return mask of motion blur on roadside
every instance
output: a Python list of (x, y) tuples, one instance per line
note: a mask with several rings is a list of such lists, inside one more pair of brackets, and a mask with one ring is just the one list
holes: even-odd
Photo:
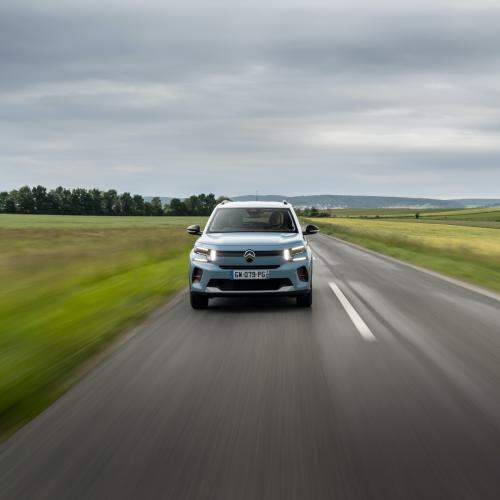
[(77, 217), (2, 215), (0, 219), (0, 367), (0, 439), (39, 411), (65, 389), (68, 374), (112, 337), (145, 314), (185, 283), (186, 254), (192, 242), (177, 225), (177, 218)]

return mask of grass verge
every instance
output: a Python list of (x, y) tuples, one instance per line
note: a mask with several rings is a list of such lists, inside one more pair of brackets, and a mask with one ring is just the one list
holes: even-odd
[[(49, 226), (36, 224), (37, 215), (26, 221), (0, 219), (0, 365), (0, 439), (4, 438), (55, 400), (67, 387), (73, 372), (94, 354), (98, 352), (118, 334), (131, 326), (186, 284), (187, 254), (194, 240), (170, 221), (166, 228), (164, 218), (149, 218), (142, 227), (137, 217), (130, 221), (109, 221), (108, 225), (80, 216), (76, 224), (61, 217), (51, 220)], [(178, 219), (177, 225), (186, 225), (192, 221)]]
[(387, 255), (499, 292), (500, 288), (500, 232), (493, 229), (441, 224), (416, 224), (409, 222), (393, 221), (346, 219), (309, 219), (320, 227), (323, 232), (360, 245), (383, 254)]

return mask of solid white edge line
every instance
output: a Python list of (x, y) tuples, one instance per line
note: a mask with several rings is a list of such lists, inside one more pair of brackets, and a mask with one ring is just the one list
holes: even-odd
[(374, 256), (386, 261), (404, 266), (421, 272), (467, 290), (487, 297), (500, 302), (500, 294), (494, 292), (489, 290), (460, 280), (420, 266), (383, 254), (346, 240), (328, 234), (324, 234), (330, 239), (360, 251)]
[(356, 328), (365, 341), (376, 341), (375, 337), (369, 328), (351, 304), (340, 289), (335, 282), (329, 282), (330, 287), (342, 305)]

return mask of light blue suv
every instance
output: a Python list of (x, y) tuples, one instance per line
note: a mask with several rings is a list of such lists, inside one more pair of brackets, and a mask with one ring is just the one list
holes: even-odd
[(213, 211), (203, 232), (197, 224), (187, 227), (188, 233), (200, 236), (190, 254), (189, 281), (191, 306), (195, 309), (206, 308), (211, 297), (259, 296), (294, 296), (299, 306), (310, 307), (312, 303), (312, 279), (313, 263), (311, 251), (305, 236), (317, 233), (319, 228), (309, 223), (303, 232), (297, 217), (291, 205), (285, 201), (281, 202), (233, 202), (227, 201), (218, 205)]

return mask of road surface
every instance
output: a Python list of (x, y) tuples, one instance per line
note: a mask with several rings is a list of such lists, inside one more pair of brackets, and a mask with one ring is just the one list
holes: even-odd
[(375, 498), (500, 499), (500, 302), (402, 264), (360, 250), (320, 234), (311, 241), (316, 256), (314, 302), (312, 310), (296, 308), (292, 300), (213, 300), (208, 311), (192, 311), (184, 294), (52, 406), (0, 447), (0, 499), (246, 499), (354, 499)]

